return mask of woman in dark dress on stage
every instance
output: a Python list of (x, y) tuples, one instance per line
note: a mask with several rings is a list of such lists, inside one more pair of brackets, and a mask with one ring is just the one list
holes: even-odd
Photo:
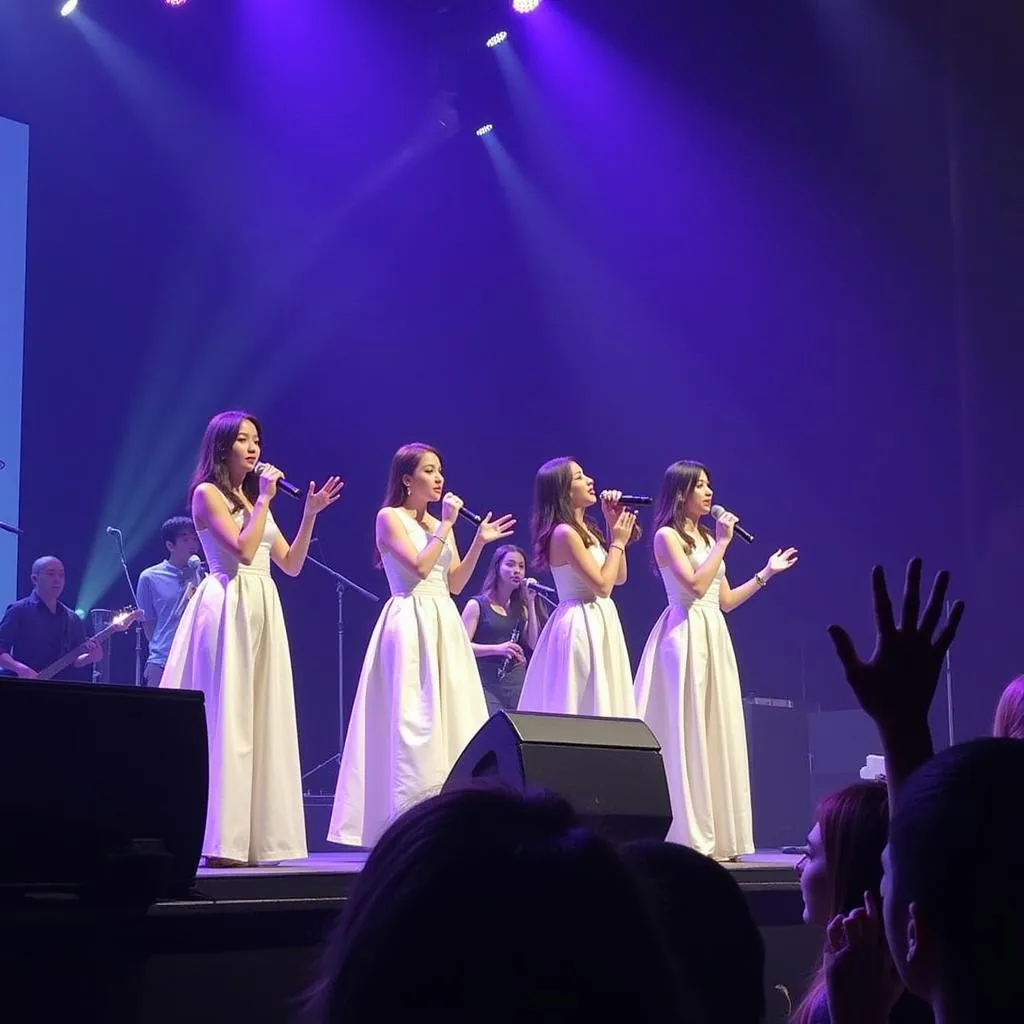
[(536, 643), (541, 626), (537, 594), (526, 584), (526, 553), (516, 545), (506, 544), (496, 549), (479, 593), (466, 603), (462, 616), (477, 661), (489, 714), (517, 708), (525, 676), (527, 653)]

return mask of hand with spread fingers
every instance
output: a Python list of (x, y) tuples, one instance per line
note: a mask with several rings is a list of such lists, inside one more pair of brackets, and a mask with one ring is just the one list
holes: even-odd
[(926, 721), (945, 655), (954, 639), (965, 608), (961, 600), (953, 604), (945, 625), (936, 636), (949, 583), (949, 573), (943, 570), (936, 575), (922, 616), (920, 608), (921, 560), (916, 558), (908, 563), (900, 621), (896, 623), (883, 569), (878, 565), (871, 571), (877, 642), (868, 661), (861, 660), (849, 635), (840, 625), (830, 625), (828, 630), (849, 684), (863, 708), (882, 729), (917, 726)]
[(484, 545), (497, 540), (502, 540), (512, 535), (517, 520), (511, 515), (504, 515), (494, 520), (489, 511), (480, 523), (476, 534)]
[(315, 516), (339, 499), (344, 484), (338, 476), (331, 476), (320, 489), (316, 488), (315, 482), (310, 481), (305, 502), (305, 515)]

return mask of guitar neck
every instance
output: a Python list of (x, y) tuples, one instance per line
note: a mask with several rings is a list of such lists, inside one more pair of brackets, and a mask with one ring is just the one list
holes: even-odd
[[(69, 666), (87, 650), (88, 640), (75, 648), (39, 672), (36, 678), (43, 680), (49, 680)], [(103, 643), (108, 637), (118, 630), (118, 626), (112, 624), (104, 628), (101, 632), (90, 638), (98, 643)]]

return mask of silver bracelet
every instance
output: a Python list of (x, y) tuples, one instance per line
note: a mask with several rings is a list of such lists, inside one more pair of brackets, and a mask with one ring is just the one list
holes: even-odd
[(430, 536), (430, 540), (435, 540), (439, 541), (443, 545), (446, 543), (445, 538), (439, 535), (431, 534)]
[(762, 577), (760, 573), (754, 573), (754, 579), (761, 589), (767, 587), (767, 580)]

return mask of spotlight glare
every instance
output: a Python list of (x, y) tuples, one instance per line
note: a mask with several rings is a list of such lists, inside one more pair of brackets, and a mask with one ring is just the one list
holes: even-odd
[(478, 128), (475, 133), (477, 137), (482, 137), (488, 134), (492, 131), (494, 127), (492, 123), (487, 123)]
[(487, 39), (486, 44), (487, 48), (493, 48), (501, 44), (507, 40), (509, 34), (505, 31), (500, 31)]
[(78, 5), (78, 0), (65, 0), (59, 10), (60, 17), (66, 17), (75, 11)]
[[(75, 614), (80, 620), (84, 620), (86, 616), (86, 611), (82, 608), (75, 608)], [(73, 2), (77, 5), (77, 0), (68, 0), (68, 4)]]
[(513, 10), (521, 14), (527, 14), (533, 12), (540, 6), (541, 0), (513, 0)]
[(166, 6), (173, 7), (179, 7), (184, 5), (188, 0), (164, 0)]

